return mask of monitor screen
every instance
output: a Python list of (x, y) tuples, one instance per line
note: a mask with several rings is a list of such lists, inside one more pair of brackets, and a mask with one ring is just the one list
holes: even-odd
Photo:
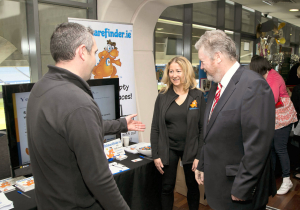
[[(7, 131), (7, 136), (10, 154), (11, 168), (13, 177), (23, 175), (27, 175), (29, 171), (27, 167), (30, 163), (27, 137), (26, 118), (27, 102), (34, 83), (26, 83), (28, 84), (6, 85), (2, 85)], [(113, 79), (96, 79), (87, 81), (91, 88), (94, 99), (100, 108), (103, 120), (111, 120), (120, 118), (119, 95), (119, 81), (118, 77)], [(109, 141), (120, 137), (120, 133), (116, 135), (110, 135), (104, 137), (106, 141)]]

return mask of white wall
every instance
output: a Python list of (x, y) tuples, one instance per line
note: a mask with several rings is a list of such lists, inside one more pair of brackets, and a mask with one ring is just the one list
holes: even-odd
[(97, 3), (98, 19), (102, 21), (112, 22), (127, 23), (133, 24), (134, 63), (136, 92), (138, 119), (147, 125), (144, 133), (139, 132), (139, 142), (150, 142), (150, 137), (151, 125), (154, 106), (155, 101), (158, 93), (157, 88), (154, 59), (153, 54), (153, 35), (155, 26), (158, 19), (162, 12), (168, 7), (174, 5), (185, 4), (208, 1), (209, 0), (98, 0)]

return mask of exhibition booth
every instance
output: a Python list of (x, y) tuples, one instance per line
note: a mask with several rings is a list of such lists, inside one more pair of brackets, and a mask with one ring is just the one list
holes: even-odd
[[(105, 150), (112, 174), (121, 193), (131, 210), (149, 209), (153, 210), (160, 209), (161, 177), (155, 166), (151, 155), (143, 153), (140, 149), (150, 147), (150, 135), (154, 106), (158, 91), (158, 87), (165, 65), (165, 61), (174, 55), (181, 54), (189, 59), (193, 64), (196, 74), (198, 86), (204, 90), (207, 97), (211, 85), (204, 72), (200, 69), (199, 60), (194, 49), (191, 48), (200, 35), (207, 30), (225, 29), (225, 21), (213, 27), (193, 24), (192, 16), (187, 15), (180, 21), (164, 11), (172, 5), (185, 5), (182, 10), (192, 12), (190, 5), (194, 3), (207, 2), (206, 0), (155, 0), (151, 1), (137, 0), (98, 0), (93, 9), (97, 11), (97, 18), (91, 19), (69, 17), (67, 21), (81, 24), (94, 30), (94, 36), (98, 49), (95, 66), (89, 84), (95, 101), (99, 107), (104, 120), (112, 120), (138, 113), (137, 119), (147, 125), (145, 132), (139, 132), (132, 131), (105, 136)], [(0, 150), (2, 145), (3, 149), (1, 166), (6, 177), (31, 177), (30, 157), (27, 140), (26, 119), (26, 109), (30, 92), (35, 82), (42, 77), (42, 66), (34, 57), (33, 51), (40, 52), (31, 46), (32, 52), (28, 53), (32, 63), (37, 64), (31, 70), (36, 74), (25, 84), (11, 84), (2, 86), (3, 105), (5, 110), (6, 128), (7, 135), (0, 138)], [(225, 30), (227, 34), (239, 43), (242, 64), (247, 65), (248, 57), (257, 51), (264, 53), (268, 50), (267, 46), (270, 42), (259, 45), (252, 40), (254, 34), (242, 36), (241, 21), (239, 29)], [(9, 200), (13, 201), (14, 209), (37, 209), (34, 188), (24, 193), (31, 198), (22, 195), (13, 189), (5, 195)], [(182, 164), (179, 160), (177, 172), (175, 191), (185, 196), (187, 192)], [(291, 50), (282, 47), (282, 53), (277, 55), (277, 61), (287, 68), (290, 63), (285, 66), (284, 55), (291, 56)], [(176, 29), (166, 32), (167, 38), (158, 31), (169, 25), (181, 26), (181, 34), (179, 38)], [(203, 206), (208, 204), (204, 196), (205, 188), (200, 184), (200, 202)], [(28, 26), (33, 30), (28, 32), (28, 40), (39, 38), (33, 36), (38, 23), (34, 22), (34, 26)], [(28, 1), (28, 8), (34, 9), (38, 5), (38, 1)], [(235, 8), (242, 14), (242, 5), (236, 4)], [(75, 3), (77, 7), (82, 9), (85, 4)], [(46, 61), (45, 57), (39, 56), (40, 60)], [(91, 14), (91, 5), (86, 13)], [(5, 181), (10, 185), (15, 185), (9, 181)], [(161, 49), (162, 44), (167, 47)], [(187, 50), (186, 45), (191, 45)], [(125, 138), (128, 142), (124, 145)], [(256, 16), (261, 16), (254, 12)]]

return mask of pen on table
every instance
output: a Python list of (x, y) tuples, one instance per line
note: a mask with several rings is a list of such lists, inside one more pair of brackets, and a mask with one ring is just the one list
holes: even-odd
[(144, 158), (149, 160), (153, 160), (153, 159), (149, 157), (139, 155), (141, 156), (138, 157)]
[(29, 198), (31, 198), (31, 197), (27, 195), (20, 191), (17, 191), (18, 193), (25, 196)]

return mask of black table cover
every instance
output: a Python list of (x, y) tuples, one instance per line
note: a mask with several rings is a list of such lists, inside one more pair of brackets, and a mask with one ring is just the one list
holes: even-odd
[[(161, 184), (161, 176), (155, 167), (153, 160), (144, 159), (138, 162), (133, 162), (130, 160), (134, 159), (139, 158), (140, 155), (128, 153), (125, 154), (129, 156), (127, 159), (120, 161), (112, 161), (117, 162), (126, 166), (131, 169), (114, 175), (115, 180), (120, 191), (125, 200), (131, 209), (132, 210), (160, 210), (161, 208), (160, 200)], [(26, 210), (37, 209), (36, 205), (35, 196), (35, 191), (33, 190), (24, 193), (32, 198), (26, 197), (17, 193), (18, 188), (17, 190), (7, 193), (6, 194), (7, 198), (12, 201), (16, 210)]]

